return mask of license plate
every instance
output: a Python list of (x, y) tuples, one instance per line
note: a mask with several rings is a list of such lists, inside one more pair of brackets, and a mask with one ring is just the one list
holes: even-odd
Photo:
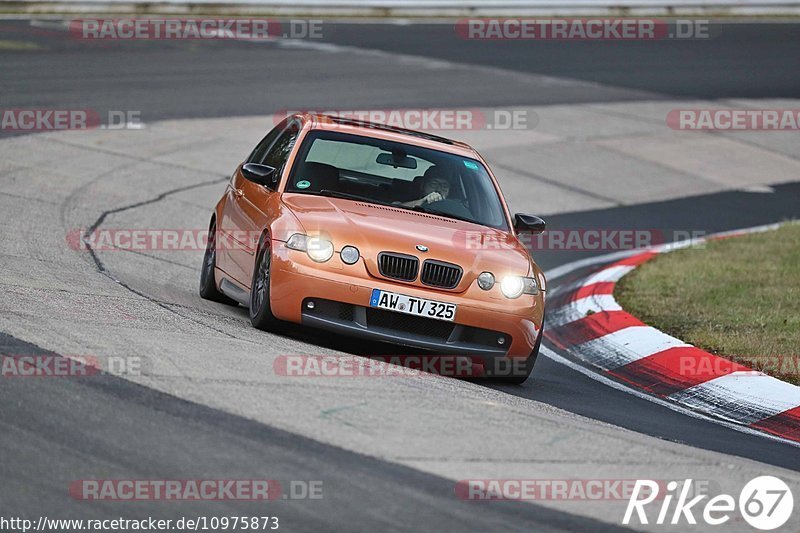
[(455, 317), (457, 306), (456, 304), (446, 303), (433, 301), (390, 292), (377, 289), (373, 289), (370, 301), (370, 306), (407, 314), (447, 321), (453, 321)]

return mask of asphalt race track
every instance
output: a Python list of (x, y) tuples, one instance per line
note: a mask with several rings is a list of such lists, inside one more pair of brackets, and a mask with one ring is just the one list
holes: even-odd
[[(328, 24), (323, 40), (308, 42), (84, 42), (73, 39), (58, 20), (41, 20), (0, 20), (0, 40), (31, 45), (0, 47), (0, 108), (125, 110), (138, 112), (144, 127), (127, 131), (54, 132), (0, 135), (0, 288), (0, 353), (137, 357), (143, 361), (141, 374), (63, 379), (3, 379), (0, 383), (0, 516), (70, 518), (277, 515), (287, 531), (352, 530), (611, 530), (620, 527), (625, 501), (468, 502), (455, 497), (457, 480), (491, 478), (550, 479), (702, 479), (733, 494), (755, 475), (778, 475), (800, 493), (800, 448), (696, 418), (611, 387), (544, 354), (539, 357), (532, 378), (519, 387), (432, 377), (320, 380), (275, 376), (272, 363), (280, 354), (398, 354), (398, 349), (291, 327), (281, 336), (251, 329), (245, 310), (202, 301), (196, 293), (202, 251), (90, 252), (69, 247), (67, 234), (85, 228), (204, 228), (232, 169), (275, 122), (271, 114), (294, 109), (442, 109), (521, 110), (538, 119), (524, 132), (471, 131), (442, 133), (471, 143), (492, 162), (513, 210), (544, 214), (550, 229), (588, 228), (654, 230), (667, 237), (742, 228), (800, 217), (800, 142), (796, 132), (688, 133), (666, 129), (665, 112), (680, 107), (800, 108), (800, 24), (716, 24), (708, 41), (604, 42), (466, 42), (455, 37), (451, 24)], [(69, 497), (68, 486), (79, 479), (261, 479), (322, 481), (324, 498), (252, 502), (87, 502)], [(547, 271), (609, 250), (535, 251), (536, 261)], [(588, 266), (554, 280), (551, 289), (587, 272)], [(800, 528), (797, 512), (787, 527)], [(730, 529), (749, 530), (740, 519)]]
[[(43, 20), (31, 29), (27, 21), (2, 21), (3, 39), (22, 39), (42, 47), (42, 53), (3, 53), (2, 101), (7, 107), (84, 105), (103, 112), (108, 109), (141, 109), (145, 120), (253, 115), (289, 109), (353, 109), (520, 105), (647, 100), (671, 98), (795, 98), (800, 90), (800, 28), (795, 24), (714, 24), (708, 40), (599, 42), (471, 42), (457, 37), (451, 24), (412, 25), (332, 24), (324, 26), (324, 43), (426, 57), (475, 67), (462, 73), (428, 72), (411, 84), (387, 57), (383, 62), (328, 61), (330, 53), (303, 49), (290, 53), (265, 53), (262, 45), (247, 42), (89, 41), (73, 40), (57, 22)], [(371, 79), (369, 90), (347, 90), (352, 79)], [(536, 75), (523, 81), (511, 75), (516, 72)], [(499, 69), (491, 76), (478, 67)], [(561, 78), (583, 83), (553, 83)]]

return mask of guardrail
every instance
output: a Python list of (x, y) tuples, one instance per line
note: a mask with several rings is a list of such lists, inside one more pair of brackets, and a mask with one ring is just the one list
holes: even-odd
[(83, 13), (84, 12), (257, 14), (362, 17), (544, 16), (607, 15), (716, 16), (739, 15), (800, 15), (800, 0), (153, 0), (0, 0), (0, 11)]

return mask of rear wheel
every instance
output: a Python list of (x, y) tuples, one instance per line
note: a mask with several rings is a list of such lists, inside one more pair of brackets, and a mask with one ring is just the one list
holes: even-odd
[(251, 288), (249, 311), (251, 323), (254, 327), (267, 331), (275, 331), (280, 323), (271, 312), (270, 289), (271, 251), (269, 238), (267, 235), (259, 246), (259, 250), (256, 261)]
[(229, 298), (219, 291), (216, 285), (215, 277), (216, 261), (216, 225), (214, 221), (209, 230), (206, 249), (201, 270), (199, 294), (202, 298), (221, 303), (232, 305), (238, 305), (237, 302)]

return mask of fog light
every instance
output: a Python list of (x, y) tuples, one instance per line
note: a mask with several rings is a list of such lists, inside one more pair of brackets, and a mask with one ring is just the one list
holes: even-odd
[(360, 252), (356, 247), (348, 245), (342, 248), (340, 252), (340, 256), (342, 260), (345, 264), (351, 265), (356, 263), (360, 256)]
[(495, 279), (492, 273), (488, 272), (483, 272), (478, 276), (477, 280), (479, 287), (483, 290), (488, 291), (493, 287), (495, 283)]
[(503, 336), (499, 336), (497, 340), (498, 345), (504, 345), (506, 341), (505, 337)]
[(307, 309), (312, 310), (315, 308), (315, 302), (313, 301), (308, 301), (306, 304)]

